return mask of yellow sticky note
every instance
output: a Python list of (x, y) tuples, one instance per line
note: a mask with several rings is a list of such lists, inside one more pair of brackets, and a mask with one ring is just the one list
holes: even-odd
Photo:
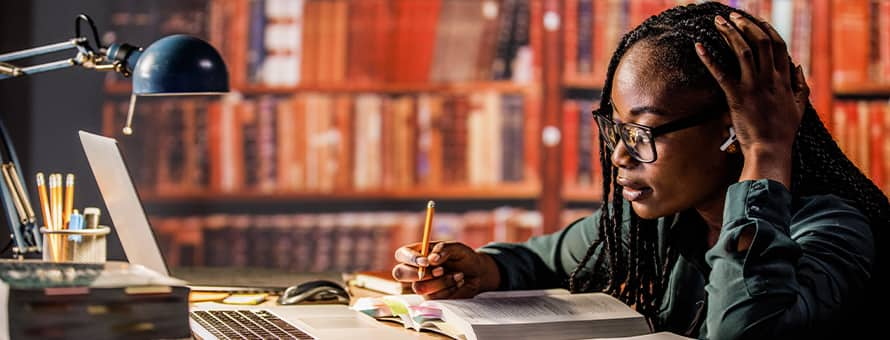
[(230, 296), (230, 293), (218, 292), (209, 292), (191, 291), (189, 297), (189, 302), (201, 302), (216, 301), (220, 301)]
[(261, 293), (257, 294), (233, 294), (221, 301), (226, 304), (252, 305), (260, 304), (265, 301), (268, 296), (268, 293)]

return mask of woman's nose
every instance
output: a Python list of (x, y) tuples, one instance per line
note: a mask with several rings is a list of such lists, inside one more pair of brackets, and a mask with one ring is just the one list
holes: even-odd
[(638, 162), (634, 159), (628, 151), (627, 147), (624, 142), (619, 140), (616, 144), (611, 155), (611, 161), (614, 166), (621, 168), (630, 168)]

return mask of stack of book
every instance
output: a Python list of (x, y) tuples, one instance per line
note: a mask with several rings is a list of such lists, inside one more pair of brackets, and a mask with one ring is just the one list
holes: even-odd
[(188, 289), (183, 281), (164, 276), (139, 265), (113, 262), (102, 264), (68, 263), (53, 263), (27, 260), (19, 261), (5, 260), (0, 262), (0, 298), (0, 309), (4, 311), (0, 325), (0, 338), (19, 339), (45, 338), (64, 339), (155, 338), (187, 338), (191, 337), (188, 315)]

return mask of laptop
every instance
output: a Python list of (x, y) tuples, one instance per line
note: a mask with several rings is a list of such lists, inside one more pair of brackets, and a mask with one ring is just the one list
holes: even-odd
[[(192, 304), (190, 312), (190, 324), (193, 335), (200, 339), (253, 338), (324, 339), (352, 339), (358, 336), (366, 338), (398, 338), (407, 336), (405, 332), (383, 324), (367, 315), (350, 309), (345, 305), (253, 306), (229, 305), (214, 303)], [(121, 152), (115, 139), (79, 130), (81, 143), (124, 251), (130, 263), (139, 264), (164, 275), (171, 275), (151, 227)]]

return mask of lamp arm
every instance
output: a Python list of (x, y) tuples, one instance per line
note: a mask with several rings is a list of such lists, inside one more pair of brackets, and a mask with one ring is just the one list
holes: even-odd
[[(126, 44), (121, 45), (113, 44), (108, 52), (113, 52), (114, 54), (107, 56), (103, 53), (96, 53), (89, 47), (87, 37), (77, 37), (64, 42), (57, 43), (4, 54), (0, 54), (0, 80), (76, 66), (80, 66), (101, 71), (115, 71), (121, 73), (125, 76), (129, 76), (129, 65), (126, 57), (135, 56), (133, 60), (138, 59), (140, 49)], [(8, 63), (9, 61), (48, 54), (73, 48), (77, 49), (76, 55), (72, 58), (49, 62), (25, 67), (21, 67)]]
[(78, 38), (75, 38), (62, 42), (47, 45), (28, 49), (19, 51), (2, 54), (0, 54), (0, 62), (5, 62), (30, 57), (51, 53), (68, 49), (75, 48), (88, 40), (82, 36)]

